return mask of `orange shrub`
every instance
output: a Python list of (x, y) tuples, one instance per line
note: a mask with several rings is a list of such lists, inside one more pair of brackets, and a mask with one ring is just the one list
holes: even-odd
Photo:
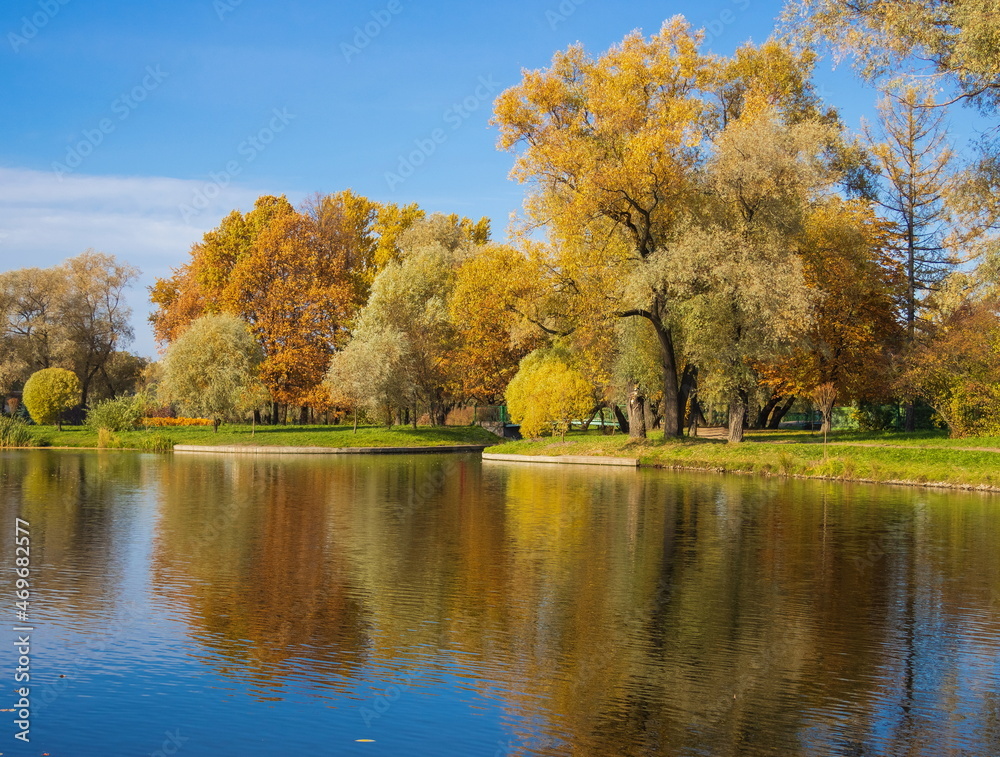
[(196, 418), (186, 418), (182, 417), (174, 418), (146, 417), (142, 419), (142, 424), (147, 427), (170, 427), (193, 426), (214, 426), (214, 421), (210, 419)]

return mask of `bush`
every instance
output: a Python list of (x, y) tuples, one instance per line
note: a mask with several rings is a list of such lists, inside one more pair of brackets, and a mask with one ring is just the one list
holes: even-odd
[(176, 441), (163, 433), (153, 433), (153, 434), (141, 436), (138, 440), (137, 445), (140, 450), (147, 452), (172, 452)]
[(89, 411), (86, 418), (86, 425), (95, 430), (105, 430), (113, 432), (122, 432), (136, 429), (140, 426), (146, 405), (146, 398), (139, 395), (125, 396), (101, 401), (94, 404)]
[(948, 402), (942, 409), (947, 416), (952, 437), (987, 436), (1000, 436), (1000, 385), (977, 382), (966, 382), (955, 387)]
[(22, 420), (16, 417), (4, 416), (0, 416), (0, 448), (11, 448), (35, 446), (33, 438), (26, 423)]
[(214, 421), (210, 419), (198, 418), (188, 418), (180, 417), (176, 418), (160, 417), (146, 417), (142, 419), (142, 424), (148, 428), (161, 427), (178, 427), (201, 426), (214, 426)]
[(858, 406), (856, 417), (859, 429), (866, 432), (875, 431), (885, 431), (898, 429), (900, 424), (900, 413), (897, 405), (886, 405), (867, 402), (860, 402)]
[(507, 403), (512, 419), (519, 424), (522, 435), (526, 438), (538, 437), (544, 432), (566, 434), (573, 421), (584, 417), (593, 405), (591, 387), (581, 372), (569, 362), (568, 357), (555, 350), (536, 350), (521, 360), (518, 372), (508, 386), (506, 392)]
[(79, 402), (81, 388), (79, 378), (71, 371), (60, 368), (47, 368), (32, 374), (25, 384), (23, 392), (23, 401), (35, 423), (40, 425), (51, 424), (61, 425), (62, 414)]

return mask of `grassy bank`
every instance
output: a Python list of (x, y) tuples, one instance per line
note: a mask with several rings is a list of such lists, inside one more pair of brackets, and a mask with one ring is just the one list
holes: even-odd
[(832, 435), (825, 451), (821, 437), (807, 432), (767, 432), (749, 435), (744, 443), (731, 446), (720, 440), (690, 439), (667, 441), (656, 439), (632, 441), (628, 437), (577, 433), (569, 434), (564, 442), (557, 439), (509, 442), (491, 448), (489, 452), (532, 455), (607, 455), (639, 458), (641, 465), (773, 475), (818, 477), (843, 480), (949, 485), (953, 486), (1000, 489), (1000, 440), (991, 438), (951, 440), (941, 433), (901, 434), (867, 434), (846, 432)]
[(156, 451), (166, 451), (176, 444), (207, 445), (303, 446), (318, 447), (417, 447), (496, 443), (496, 437), (478, 426), (444, 427), (360, 427), (354, 434), (351, 426), (258, 426), (254, 432), (249, 425), (223, 425), (216, 434), (211, 427), (179, 427), (118, 433), (102, 441), (97, 432), (84, 427), (65, 427), (61, 432), (52, 427), (29, 427), (36, 446), (86, 448), (123, 448)]

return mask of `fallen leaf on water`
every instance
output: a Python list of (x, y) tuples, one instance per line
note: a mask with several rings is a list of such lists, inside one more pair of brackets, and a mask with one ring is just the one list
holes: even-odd
[(373, 743), (376, 741), (372, 739), (356, 739), (356, 742), (365, 743)]

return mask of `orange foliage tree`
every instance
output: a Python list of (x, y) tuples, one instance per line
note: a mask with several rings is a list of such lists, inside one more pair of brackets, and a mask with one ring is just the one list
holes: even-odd
[(933, 328), (931, 334), (916, 347), (910, 367), (903, 377), (904, 386), (918, 396), (924, 397), (948, 426), (952, 436), (1000, 436), (1000, 303), (995, 298), (964, 302)]
[(792, 350), (773, 362), (759, 367), (767, 383), (780, 394), (806, 396), (823, 384), (833, 384), (840, 399), (877, 399), (889, 395), (892, 384), (892, 354), (901, 345), (904, 334), (899, 306), (905, 283), (899, 261), (892, 256), (893, 242), (887, 224), (877, 218), (869, 202), (833, 199), (815, 208), (806, 221), (800, 253), (808, 286), (817, 291), (812, 324)]

